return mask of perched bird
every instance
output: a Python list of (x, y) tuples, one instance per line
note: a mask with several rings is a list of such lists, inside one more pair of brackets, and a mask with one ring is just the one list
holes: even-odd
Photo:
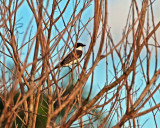
[(73, 50), (73, 51), (70, 52), (60, 63), (56, 65), (54, 69), (61, 67), (67, 67), (77, 63), (77, 61), (79, 61), (82, 55), (82, 48), (85, 46), (87, 46), (81, 43), (77, 43), (77, 44)]

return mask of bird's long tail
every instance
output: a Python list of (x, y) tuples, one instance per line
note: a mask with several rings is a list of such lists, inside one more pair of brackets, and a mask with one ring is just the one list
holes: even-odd
[(60, 65), (58, 64), (53, 68), (55, 69), (59, 68)]

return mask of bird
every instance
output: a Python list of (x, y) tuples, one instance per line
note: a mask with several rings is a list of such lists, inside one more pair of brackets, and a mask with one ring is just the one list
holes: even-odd
[(68, 67), (74, 64), (77, 64), (77, 61), (79, 61), (82, 55), (82, 48), (87, 45), (81, 43), (77, 43), (74, 49), (62, 60), (61, 61), (61, 62), (57, 64), (54, 68), (55, 69), (62, 67)]

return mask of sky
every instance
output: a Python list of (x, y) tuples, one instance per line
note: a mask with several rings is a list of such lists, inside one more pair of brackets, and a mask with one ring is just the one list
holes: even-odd
[[(112, 35), (115, 42), (119, 42), (122, 37), (121, 32), (122, 34), (125, 25), (128, 13), (130, 2), (130, 0), (114, 0), (112, 1), (110, 0), (109, 5), (109, 25), (111, 28)], [(146, 115), (139, 118), (142, 124), (144, 123), (144, 124), (143, 128), (147, 128), (149, 127), (154, 128), (155, 126), (152, 113), (150, 113)], [(155, 24), (157, 24), (159, 22), (160, 18), (160, 9), (159, 4), (160, 6), (160, 1), (158, 0), (158, 1), (156, 0), (154, 4), (153, 5), (153, 11), (155, 14)], [(137, 75), (137, 82), (139, 79), (139, 83), (135, 83), (137, 84), (135, 85), (140, 87), (140, 92), (146, 87), (144, 86), (143, 85), (141, 79), (140, 81), (141, 76), (139, 75)], [(153, 69), (154, 61), (152, 58), (151, 65), (151, 72), (150, 76), (154, 75), (153, 74)], [(160, 35), (160, 30), (159, 29), (157, 35), (158, 42), (160, 40), (160, 36), (159, 37), (158, 35)], [(159, 95), (156, 94), (154, 97), (158, 102), (159, 100)], [(141, 1), (143, 0), (137, 0), (139, 8), (140, 6), (141, 8)], [(144, 105), (146, 106), (142, 109), (144, 110), (150, 107), (149, 105)], [(158, 119), (160, 118), (160, 114), (157, 114), (156, 117)], [(160, 60), (157, 62), (159, 62), (158, 66), (160, 69)], [(158, 126), (160, 126), (160, 124), (158, 120), (157, 121)], [(151, 39), (149, 43), (153, 43)], [(154, 52), (153, 51), (152, 57), (154, 56)], [(145, 122), (147, 119), (148, 121), (145, 124)], [(144, 54), (145, 56), (145, 52), (143, 50)], [(160, 49), (158, 49), (159, 51), (160, 54)], [(155, 109), (154, 113), (156, 111)], [(159, 81), (160, 83), (160, 80), (158, 80)], [(100, 70), (99, 72), (101, 72)], [(143, 56), (143, 53), (142, 54)]]

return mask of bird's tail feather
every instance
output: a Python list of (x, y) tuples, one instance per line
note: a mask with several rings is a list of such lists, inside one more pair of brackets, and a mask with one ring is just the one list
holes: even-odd
[(55, 69), (59, 68), (59, 64), (58, 64), (53, 68)]

